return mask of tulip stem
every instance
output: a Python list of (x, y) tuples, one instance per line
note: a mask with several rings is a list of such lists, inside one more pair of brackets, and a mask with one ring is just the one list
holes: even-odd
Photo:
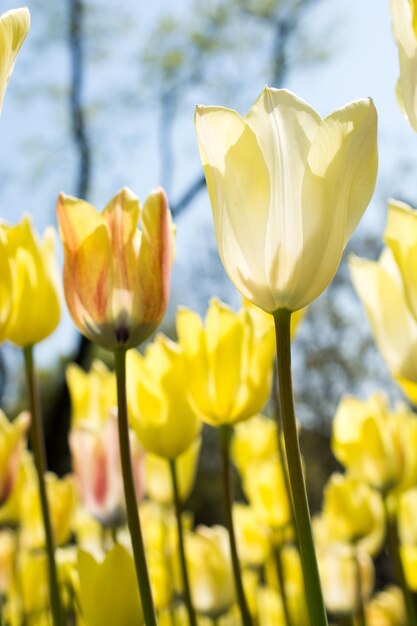
[(311, 623), (315, 626), (328, 626), (327, 617), (321, 587), (318, 567), (313, 538), (306, 488), (303, 474), (295, 414), (292, 388), (290, 331), (291, 311), (284, 309), (279, 309), (274, 314), (277, 350), (277, 363), (282, 426), (285, 443), (288, 470), (295, 520), (296, 532), (300, 553)]
[(408, 587), (403, 569), (399, 547), (399, 541), (396, 518), (395, 514), (391, 514), (386, 497), (383, 498), (387, 524), (387, 533), (388, 553), (391, 558), (396, 579), (398, 584), (402, 590), (405, 602), (407, 615), (407, 622), (408, 626), (417, 626), (417, 611), (413, 595)]
[(292, 622), (291, 617), (289, 610), (285, 586), (285, 576), (282, 559), (282, 545), (274, 545), (273, 549), (276, 565), (278, 581), (281, 593), (282, 603), (283, 608), (285, 625), (288, 626), (292, 626)]
[(243, 626), (252, 626), (252, 619), (247, 604), (242, 581), (236, 542), (232, 511), (233, 501), (233, 480), (230, 459), (230, 443), (232, 432), (232, 426), (223, 423), (219, 428), (222, 462), (222, 471), (225, 509), (226, 525), (228, 529), (229, 535), (231, 555), (235, 586)]
[(184, 542), (183, 529), (181, 518), (181, 510), (182, 508), (179, 493), (176, 464), (176, 459), (170, 459), (169, 462), (174, 499), (174, 503), (177, 522), (178, 536), (181, 568), (183, 581), (184, 594), (184, 598), (188, 613), (190, 626), (197, 626), (196, 614), (193, 605), (192, 600), (188, 573), (187, 568)]
[(31, 417), (30, 435), (38, 481), (42, 516), (45, 533), (45, 540), (49, 571), (49, 584), (50, 602), (54, 626), (65, 626), (65, 622), (59, 590), (58, 576), (55, 555), (55, 545), (46, 487), (45, 476), (47, 468), (45, 442), (43, 422), (38, 384), (35, 372), (33, 353), (33, 345), (23, 347), (27, 383), (29, 392)]
[(114, 351), (114, 360), (117, 386), (119, 443), (127, 516), (127, 520), (131, 538), (139, 590), (142, 604), (145, 626), (157, 626), (157, 620), (153, 601), (143, 540), (137, 503), (132, 467), (131, 458), (126, 389), (126, 350), (121, 348)]

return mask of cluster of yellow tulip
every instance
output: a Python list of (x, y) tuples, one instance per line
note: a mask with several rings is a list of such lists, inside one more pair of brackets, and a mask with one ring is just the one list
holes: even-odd
[[(417, 416), (402, 404), (391, 412), (383, 396), (375, 395), (365, 401), (344, 397), (335, 416), (332, 444), (334, 454), (347, 472), (332, 475), (324, 491), (322, 512), (311, 523), (293, 403), (290, 340), (307, 306), (325, 290), (338, 268), (345, 247), (372, 197), (377, 172), (376, 111), (370, 98), (351, 103), (324, 118), (289, 91), (265, 88), (245, 118), (223, 107), (196, 107), (196, 130), (213, 212), (218, 248), (227, 273), (245, 300), (238, 313), (213, 298), (204, 321), (187, 308), (177, 310), (177, 342), (159, 334), (141, 354), (137, 349), (161, 323), (168, 302), (175, 236), (165, 192), (158, 187), (143, 204), (127, 187), (119, 191), (100, 214), (84, 200), (61, 194), (56, 207), (64, 253), (64, 292), (69, 311), (81, 334), (114, 355), (114, 372), (98, 359), (87, 373), (73, 363), (66, 370), (73, 414), (69, 436), (73, 473), (62, 478), (47, 472), (41, 410), (32, 347), (52, 333), (59, 322), (60, 306), (52, 230), (40, 242), (26, 217), (16, 226), (0, 225), (0, 258), (3, 270), (0, 288), (0, 338), (23, 348), (30, 406), (12, 422), (0, 411), (0, 626), (118, 626), (170, 624), (240, 626), (326, 626), (329, 613), (334, 623), (355, 626), (417, 626), (417, 610), (413, 593), (417, 591)], [(393, 375), (412, 402), (417, 400), (417, 367), (413, 361), (417, 330), (417, 214), (407, 205), (390, 202), (385, 249), (379, 262), (351, 259), (352, 279), (364, 303), (379, 347)], [(183, 510), (196, 478), (204, 424), (219, 429), (226, 526), (195, 527), (192, 513)], [(392, 0), (394, 30), (400, 53), (400, 100), (412, 126), (416, 128), (417, 4), (409, 0)], [(20, 8), (0, 16), (0, 104), (18, 52), (29, 29), (29, 11)], [(386, 537), (398, 584), (375, 593), (373, 557), (381, 551)], [(275, 421), (261, 414), (271, 394), (275, 349), (280, 397)], [(234, 502), (232, 464), (239, 475), (246, 503)], [(30, 429), (32, 453), (25, 444)]]

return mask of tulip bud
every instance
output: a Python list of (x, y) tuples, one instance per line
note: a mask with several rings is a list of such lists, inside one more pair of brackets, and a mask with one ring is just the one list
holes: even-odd
[(90, 371), (86, 372), (80, 367), (73, 362), (66, 368), (66, 377), (71, 400), (71, 424), (73, 428), (80, 426), (87, 426), (95, 428), (100, 428), (108, 419), (111, 412), (117, 405), (116, 382), (114, 372), (109, 371), (105, 364), (98, 359), (93, 361)]
[(30, 14), (28, 8), (20, 8), (5, 12), (0, 17), (0, 42), (1, 58), (0, 81), (0, 112), (1, 110), (4, 96), (8, 82), (12, 74), (17, 55), (27, 35), (30, 25)]

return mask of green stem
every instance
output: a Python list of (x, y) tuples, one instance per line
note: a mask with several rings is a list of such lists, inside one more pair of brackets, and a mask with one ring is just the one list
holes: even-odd
[(247, 605), (241, 575), (234, 528), (232, 509), (233, 503), (233, 482), (230, 459), (230, 442), (232, 431), (232, 426), (225, 424), (219, 427), (220, 440), (221, 446), (223, 487), (224, 493), (225, 509), (226, 525), (229, 532), (230, 548), (236, 593), (242, 620), (243, 626), (252, 626), (252, 619)]
[(287, 600), (285, 585), (285, 577), (283, 565), (282, 560), (282, 546), (278, 545), (274, 545), (273, 549), (276, 565), (277, 575), (281, 593), (282, 603), (285, 621), (285, 626), (292, 626), (292, 622)]
[(173, 491), (175, 511), (176, 515), (179, 545), (180, 560), (183, 582), (184, 594), (184, 598), (188, 613), (190, 626), (197, 626), (196, 614), (192, 602), (189, 579), (187, 568), (184, 543), (183, 528), (181, 518), (181, 505), (179, 493), (176, 466), (176, 462), (174, 458), (169, 461)]
[(327, 617), (321, 587), (312, 531), (308, 502), (302, 467), (295, 414), (292, 387), (290, 328), (291, 312), (285, 309), (280, 309), (274, 313), (277, 349), (277, 359), (282, 426), (285, 441), (286, 453), (290, 485), (294, 509), (296, 532), (300, 553), (305, 584), (311, 624), (315, 626), (328, 626)]
[(127, 520), (130, 533), (134, 557), (139, 591), (142, 603), (145, 626), (157, 626), (157, 620), (152, 595), (141, 528), (135, 490), (131, 460), (126, 391), (126, 349), (118, 349), (114, 351), (118, 406), (118, 423), (120, 454), (126, 504)]
[(406, 608), (408, 618), (407, 621), (408, 626), (417, 626), (417, 612), (413, 595), (408, 587), (403, 569), (399, 547), (399, 539), (398, 535), (396, 517), (390, 514), (386, 496), (383, 499), (387, 523), (387, 535), (388, 551), (392, 561), (395, 575), (398, 584), (403, 592)]
[(45, 533), (46, 548), (49, 570), (49, 580), (50, 602), (54, 626), (66, 626), (60, 597), (57, 569), (55, 558), (55, 549), (53, 532), (48, 502), (45, 478), (45, 474), (47, 470), (45, 442), (39, 390), (35, 373), (33, 354), (33, 346), (27, 346), (23, 349), (27, 382), (29, 392), (31, 413), (31, 421), (30, 434), (38, 480), (42, 516)]

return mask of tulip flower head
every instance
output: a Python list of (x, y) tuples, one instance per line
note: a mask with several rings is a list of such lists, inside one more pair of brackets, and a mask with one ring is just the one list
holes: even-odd
[(30, 414), (25, 412), (19, 415), (14, 422), (10, 422), (2, 411), (0, 411), (0, 507), (3, 505), (10, 495), (16, 481), (21, 460), (27, 432), (30, 421)]
[(16, 58), (28, 33), (30, 25), (30, 14), (28, 8), (21, 8), (8, 11), (0, 16), (0, 112), (2, 105), (4, 96), (8, 82), (12, 74), (14, 67)]
[(377, 169), (377, 117), (375, 107), (370, 99), (353, 102), (322, 119), (314, 109), (289, 91), (265, 88), (247, 115), (243, 118), (235, 111), (221, 107), (197, 107), (195, 119), (198, 141), (212, 207), (217, 244), (225, 270), (242, 295), (267, 312), (273, 313), (279, 309), (298, 310), (310, 303), (321, 294), (331, 281), (340, 263), (343, 251), (371, 198), (375, 185)]
[(392, 27), (394, 38), (398, 48), (400, 72), (400, 76), (397, 85), (396, 91), (398, 103), (403, 113), (409, 122), (413, 129), (417, 131), (417, 84), (416, 80), (417, 64), (417, 5), (415, 0), (391, 0)]
[[(121, 348), (127, 349), (139, 344), (146, 339), (161, 322), (168, 302), (173, 251), (171, 220), (165, 192), (160, 187), (150, 194), (141, 210), (138, 198), (128, 189), (124, 188), (110, 201), (101, 214), (85, 201), (63, 194), (59, 196), (57, 210), (61, 236), (64, 248), (64, 285), (66, 301), (72, 317), (80, 332), (99, 345), (109, 350)], [(142, 230), (137, 229), (140, 218)]]

